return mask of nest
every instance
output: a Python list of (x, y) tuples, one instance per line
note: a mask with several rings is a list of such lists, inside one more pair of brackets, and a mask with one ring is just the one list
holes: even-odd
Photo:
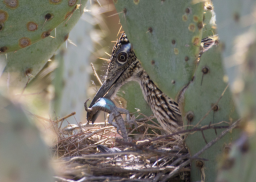
[(58, 129), (58, 141), (53, 148), (53, 153), (55, 158), (54, 162), (57, 173), (55, 177), (55, 182), (94, 181), (150, 181), (154, 182), (161, 181), (189, 181), (190, 169), (190, 165), (180, 166), (184, 161), (188, 160), (189, 156), (186, 149), (183, 144), (183, 141), (179, 135), (173, 135), (176, 137), (166, 137), (161, 130), (160, 126), (152, 121), (152, 117), (137, 120), (138, 127), (129, 129), (130, 142), (124, 142), (121, 136), (117, 134), (116, 130), (113, 126), (105, 124), (85, 125), (70, 125), (63, 129)]

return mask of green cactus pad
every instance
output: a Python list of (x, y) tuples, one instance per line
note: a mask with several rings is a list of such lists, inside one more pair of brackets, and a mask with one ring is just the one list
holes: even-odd
[(142, 63), (143, 67), (147, 72), (152, 80), (156, 83), (163, 92), (172, 98), (175, 98), (181, 90), (191, 79), (196, 68), (196, 64), (202, 32), (203, 10), (204, 12), (203, 3), (192, 4), (191, 1), (186, 0), (174, 1), (165, 1), (147, 0), (131, 1), (115, 1), (115, 5), (120, 18), (121, 24), (134, 48), (137, 57)]
[[(184, 124), (189, 130), (195, 126), (199, 127), (211, 125), (222, 126), (226, 126), (239, 118), (232, 100), (232, 96), (228, 88), (226, 90), (228, 84), (223, 81), (224, 75), (224, 71), (222, 67), (222, 59), (218, 48), (215, 46), (202, 55), (202, 56), (193, 80), (190, 84), (185, 92), (181, 108)], [(200, 181), (203, 173), (205, 174), (205, 181), (210, 182), (214, 182), (216, 178), (216, 167), (217, 159), (224, 149), (225, 145), (231, 142), (235, 138), (238, 136), (237, 131), (234, 131), (227, 135), (213, 146), (199, 156), (208, 160), (202, 162), (194, 159), (191, 163), (191, 181)], [(203, 131), (203, 134), (200, 132), (189, 134), (186, 139), (186, 144), (191, 155), (192, 156), (199, 151), (209, 142), (217, 137), (217, 136), (222, 130), (217, 130), (212, 129)], [(205, 119), (198, 124), (198, 122), (206, 115)], [(220, 97), (224, 91), (224, 95), (220, 100)], [(217, 105), (215, 103), (219, 100)], [(199, 165), (203, 163), (203, 166)]]
[(39, 130), (35, 126), (27, 117), (23, 111), (20, 105), (14, 104), (8, 99), (0, 95), (0, 126), (1, 130), (0, 135), (0, 159), (1, 163), (0, 168), (0, 181), (8, 181), (31, 182), (49, 182), (53, 181), (53, 172), (51, 171), (49, 159), (49, 153), (45, 144), (41, 138), (39, 134)]
[[(55, 29), (53, 31), (52, 35), (34, 44), (33, 45), (17, 51), (18, 52), (13, 52), (6, 55), (7, 59), (7, 63), (1, 78), (7, 81), (5, 81), (11, 89), (18, 89), (18, 92), (25, 86), (29, 78), (31, 81), (33, 77), (37, 75), (37, 74), (43, 67), (48, 60), (55, 52), (59, 47), (64, 42), (68, 39), (68, 35), (71, 30), (79, 19), (81, 14), (79, 10), (78, 10), (73, 13), (71, 18), (66, 23), (66, 21), (61, 24)], [(83, 1), (82, 8), (84, 7), (86, 1)], [(55, 33), (56, 30), (56, 35)]]
[[(150, 107), (147, 103), (144, 98), (140, 87), (138, 83), (136, 82), (129, 82), (122, 86), (117, 95), (123, 99), (117, 98), (117, 100), (121, 101), (123, 108), (124, 106), (129, 112), (134, 114), (139, 120), (139, 118), (143, 118), (146, 116), (152, 116), (153, 114)], [(140, 127), (140, 128), (134, 131), (133, 134), (136, 133), (136, 139), (145, 139), (143, 138), (139, 138), (143, 136), (146, 128), (142, 127)], [(155, 123), (158, 123), (159, 122), (155, 119), (153, 119)], [(127, 128), (129, 132), (131, 131), (130, 128), (127, 127)], [(141, 113), (144, 114), (139, 116), (138, 116), (140, 112)], [(148, 133), (152, 130), (150, 129), (146, 132)], [(123, 101), (124, 98), (125, 101)]]
[[(256, 103), (255, 96), (255, 90), (256, 92), (255, 83), (255, 69), (253, 65), (255, 64), (255, 47), (256, 37), (254, 20), (253, 15), (255, 11), (256, 3), (255, 1), (251, 1), (247, 3), (237, 0), (233, 1), (229, 0), (223, 0), (221, 3), (216, 1), (214, 3), (216, 14), (222, 18), (217, 19), (217, 24), (221, 25), (218, 30), (220, 38), (220, 42), (222, 46), (222, 53), (224, 60), (224, 65), (228, 78), (231, 90), (235, 99), (238, 110), (240, 112), (241, 116), (245, 116), (248, 112), (250, 107)], [(245, 95), (250, 93), (250, 95), (246, 100)], [(230, 7), (228, 9), (224, 8), (228, 6)], [(229, 6), (231, 2), (232, 6)]]
[[(84, 114), (84, 108), (82, 107), (83, 103), (86, 99), (86, 95), (89, 78), (88, 71), (90, 71), (89, 60), (90, 55), (93, 48), (93, 44), (90, 36), (90, 32), (93, 28), (93, 25), (89, 23), (84, 20), (80, 19), (79, 21), (70, 33), (70, 39), (75, 45), (68, 43), (67, 48), (63, 45), (59, 53), (55, 57), (59, 65), (54, 74), (53, 84), (55, 88), (55, 96), (52, 102), (52, 107), (51, 111), (54, 116), (62, 117), (67, 115), (72, 112), (76, 112), (75, 117), (71, 117), (62, 123), (62, 127), (65, 127), (68, 123), (76, 124), (81, 121), (82, 114)], [(90, 15), (85, 18), (92, 18)]]
[[(76, 9), (76, 4), (79, 3), (78, 0), (48, 0), (44, 1), (36, 0), (4, 0), (0, 2), (0, 54), (15, 51), (24, 48), (33, 44), (38, 41), (47, 37), (54, 34), (54, 29), (63, 22), (67, 22), (71, 15)], [(84, 4), (86, 0), (81, 0), (82, 4)]]
[(141, 89), (138, 83), (134, 82), (128, 82), (128, 83), (123, 86), (122, 86), (117, 95), (125, 99), (126, 101), (125, 106), (126, 104), (126, 109), (130, 111), (132, 113), (136, 112), (139, 109), (141, 113), (145, 114), (147, 116), (153, 115), (153, 114), (150, 107), (144, 99), (143, 96)]

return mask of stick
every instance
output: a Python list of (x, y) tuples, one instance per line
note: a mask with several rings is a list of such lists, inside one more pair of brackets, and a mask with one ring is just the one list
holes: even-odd
[(91, 65), (91, 66), (94, 74), (100, 84), (101, 86), (102, 84), (102, 82), (97, 73), (93, 64), (92, 62)]
[(53, 122), (56, 123), (63, 121), (68, 118), (76, 114), (76, 112), (73, 112), (68, 115), (63, 117), (62, 118), (55, 121)]
[(198, 131), (202, 131), (210, 129), (224, 129), (230, 127), (228, 126), (207, 126), (205, 127), (199, 128), (195, 128), (187, 130), (180, 131), (169, 135), (163, 136), (158, 137), (154, 139), (148, 140), (148, 142), (143, 143), (143, 145), (147, 145), (152, 142), (155, 141), (162, 139), (166, 139), (171, 137), (175, 135), (188, 133)]
[(194, 127), (197, 127), (209, 114), (213, 109), (215, 106), (216, 104), (217, 106), (219, 102), (225, 93), (229, 85), (226, 86), (226, 87), (219, 98), (215, 104), (213, 104), (213, 105), (210, 109), (203, 117)]
[[(236, 121), (230, 126), (230, 127), (225, 130), (218, 136), (213, 140), (203, 147), (200, 151), (195, 154), (194, 154), (192, 158), (196, 158), (197, 157), (213, 145), (223, 137), (229, 132), (237, 126), (241, 120), (240, 119)], [(188, 160), (184, 162), (178, 166), (168, 175), (163, 179), (163, 182), (164, 182), (178, 174), (180, 170), (184, 168), (184, 167), (190, 163), (190, 159), (188, 159)]]
[(117, 177), (105, 176), (98, 176), (84, 177), (77, 181), (76, 179), (76, 181), (68, 179), (66, 179), (62, 177), (54, 176), (55, 181), (58, 182), (80, 182), (95, 181), (95, 180), (100, 181), (125, 181), (130, 182), (128, 181), (135, 182), (146, 182), (149, 180), (137, 179), (133, 179)]

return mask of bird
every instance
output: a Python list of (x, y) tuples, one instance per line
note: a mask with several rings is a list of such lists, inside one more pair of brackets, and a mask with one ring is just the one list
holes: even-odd
[[(176, 132), (178, 127), (182, 126), (182, 119), (178, 104), (174, 100), (170, 98), (160, 90), (143, 68), (140, 62), (136, 56), (131, 44), (128, 39), (125, 33), (123, 32), (113, 48), (106, 74), (105, 80), (93, 99), (89, 107), (92, 107), (99, 98), (104, 97), (109, 98), (113, 98), (121, 87), (125, 84), (130, 81), (134, 81), (138, 82), (142, 91), (144, 98), (150, 107), (154, 115), (161, 126), (167, 133), (171, 133)], [(92, 118), (90, 112), (87, 112), (87, 119), (91, 120), (93, 124), (97, 117), (97, 112)]]
[[(177, 102), (176, 102), (160, 90), (147, 73), (143, 68), (140, 61), (136, 56), (131, 44), (126, 35), (124, 31), (120, 37), (115, 44), (113, 48), (106, 74), (105, 80), (93, 99), (89, 107), (93, 106), (99, 98), (103, 97), (108, 98), (114, 98), (116, 94), (121, 87), (128, 82), (133, 81), (138, 82), (142, 91), (144, 99), (150, 107), (154, 115), (158, 122), (167, 134), (178, 132), (180, 128), (182, 128), (183, 123), (181, 113)], [(210, 36), (209, 38), (202, 39), (200, 52), (199, 57), (206, 51), (218, 42), (213, 40)], [(93, 124), (97, 117), (98, 113), (93, 113), (93, 117), (90, 112), (87, 112), (87, 118), (88, 122), (91, 120)]]

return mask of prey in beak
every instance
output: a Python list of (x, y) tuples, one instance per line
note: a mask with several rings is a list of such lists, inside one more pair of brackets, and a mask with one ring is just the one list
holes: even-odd
[[(109, 81), (108, 83), (105, 81), (100, 88), (94, 97), (92, 101), (89, 106), (90, 109), (95, 103), (96, 103), (99, 98), (105, 98), (112, 99), (110, 98), (114, 95), (116, 88), (116, 86), (114, 84), (116, 80), (116, 79)], [(95, 112), (97, 113), (93, 112), (93, 114), (91, 111), (87, 111), (87, 121), (90, 122), (91, 120), (93, 125), (98, 116), (100, 112), (101, 111)]]

